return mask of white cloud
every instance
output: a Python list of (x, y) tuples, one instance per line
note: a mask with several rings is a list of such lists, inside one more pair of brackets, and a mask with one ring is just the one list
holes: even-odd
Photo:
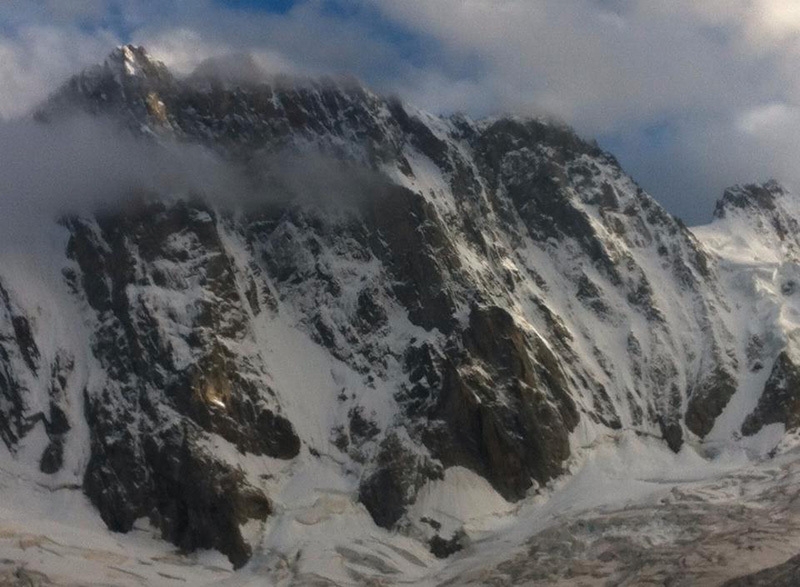
[(800, 110), (783, 103), (772, 103), (755, 107), (742, 113), (737, 122), (736, 126), (742, 132), (749, 135), (763, 137), (767, 134), (774, 133), (791, 126), (796, 128), (800, 122)]
[(800, 32), (800, 4), (794, 0), (761, 0), (752, 5), (755, 18), (751, 21), (755, 27), (774, 39), (780, 41), (796, 35)]
[(0, 118), (11, 118), (25, 114), (72, 74), (89, 64), (93, 63), (117, 43), (110, 33), (103, 32), (91, 36), (70, 28), (61, 28), (44, 25), (34, 25), (20, 28), (14, 36), (0, 36)]
[[(480, 112), (493, 104), (497, 109), (551, 113), (566, 120), (585, 135), (613, 135), (621, 159), (641, 182), (675, 210), (694, 222), (708, 216), (722, 188), (731, 182), (765, 179), (771, 176), (800, 185), (796, 162), (800, 152), (800, 114), (800, 78), (796, 75), (800, 54), (800, 4), (795, 0), (512, 0), (405, 0), (368, 0), (389, 18), (440, 42), (444, 53), (479, 64), (470, 95), (463, 98), (468, 108)], [(654, 148), (647, 129), (666, 125), (669, 131)], [(436, 95), (434, 88), (426, 87), (425, 98)], [(438, 77), (446, 85), (448, 75)]]
[(144, 46), (153, 57), (164, 62), (173, 72), (182, 75), (189, 74), (205, 62), (238, 54), (244, 51), (259, 68), (263, 74), (300, 73), (301, 69), (280, 52), (255, 46), (244, 48), (238, 48), (231, 44), (207, 41), (199, 31), (180, 27), (151, 33), (152, 36), (137, 34), (132, 42)]
[(143, 35), (137, 35), (133, 42), (146, 47), (148, 51), (153, 57), (162, 61), (166, 64), (175, 72), (181, 74), (188, 74), (204, 61), (208, 59), (233, 52), (229, 45), (214, 43), (205, 40), (200, 33), (191, 29), (179, 28), (151, 32), (151, 36)]
[[(285, 14), (229, 9), (211, 0), (119, 0), (117, 16), (134, 42), (141, 43), (179, 72), (186, 73), (205, 60), (234, 52), (253, 53), (255, 64), (269, 72), (286, 71), (303, 74), (352, 73), (384, 92), (398, 93), (419, 106), (438, 112), (464, 110), (478, 115), (505, 111), (557, 115), (588, 136), (613, 135), (623, 160), (639, 179), (674, 209), (690, 215), (713, 205), (683, 204), (697, 198), (712, 200), (724, 184), (748, 175), (755, 179), (772, 175), (787, 179), (794, 178), (795, 136), (800, 136), (800, 76), (800, 4), (795, 0), (425, 0), (343, 0), (344, 13), (330, 12), (321, 0), (303, 0)], [(99, 59), (116, 43), (115, 35), (95, 27), (90, 34), (79, 22), (102, 22), (107, 0), (80, 0), (76, 3), (35, 0), (0, 4), (0, 21), (7, 25), (0, 34), (0, 117), (21, 114), (69, 73)], [(645, 129), (662, 125), (670, 127), (666, 143), (653, 149)], [(403, 46), (404, 31), (420, 41), (410, 48)], [(383, 23), (374, 22), (375, 11), (382, 15)]]

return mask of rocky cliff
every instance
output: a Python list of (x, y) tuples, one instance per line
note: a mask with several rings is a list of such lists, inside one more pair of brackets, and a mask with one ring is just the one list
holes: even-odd
[[(281, 536), (286, 511), (335, 491), (362, 505), (377, 526), (398, 531), (444, 557), (469, 539), (458, 521), (426, 505), (427, 489), (458, 474), (486, 484), (500, 502), (517, 502), (567, 472), (576, 452), (620, 430), (660, 438), (672, 449), (740, 441), (775, 423), (794, 429), (800, 422), (800, 387), (791, 330), (784, 320), (764, 324), (760, 280), (769, 279), (769, 297), (781, 313), (796, 295), (797, 218), (790, 195), (774, 183), (729, 190), (717, 206), (715, 224), (693, 231), (671, 216), (622, 171), (615, 158), (565, 127), (536, 119), (435, 117), (394, 99), (380, 97), (350, 80), (222, 79), (208, 67), (180, 80), (140, 48), (125, 46), (99, 65), (73, 78), (36, 113), (42, 125), (82, 112), (100, 117), (160, 149), (169, 144), (201, 145), (241, 176), (247, 191), (224, 198), (202, 193), (144, 191), (123, 195), (94, 215), (66, 215), (52, 226), (56, 238), (47, 264), (0, 262), (0, 432), (9, 459), (27, 463), (38, 483), (79, 485), (110, 529), (126, 533), (143, 517), (181, 549), (217, 548), (237, 567)], [(775, 275), (742, 274), (738, 255), (757, 241), (777, 255)]]

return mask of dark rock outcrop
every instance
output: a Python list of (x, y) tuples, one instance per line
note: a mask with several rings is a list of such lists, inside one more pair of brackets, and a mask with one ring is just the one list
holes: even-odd
[(421, 436), (432, 454), (446, 466), (461, 465), (472, 469), (487, 478), (502, 495), (513, 500), (522, 498), (535, 481), (542, 484), (561, 473), (563, 461), (570, 455), (568, 437), (578, 422), (577, 409), (567, 390), (567, 383), (556, 358), (541, 340), (531, 339), (517, 326), (512, 316), (501, 307), (475, 307), (471, 310), (469, 327), (461, 334), (463, 350), (450, 352), (445, 356), (435, 356), (425, 347), (411, 350), (408, 359), (415, 385), (402, 399), (414, 415), (422, 402), (427, 405), (426, 418), (431, 424), (422, 428)]
[(792, 359), (785, 350), (777, 357), (760, 399), (756, 408), (745, 420), (742, 426), (742, 433), (747, 436), (753, 435), (767, 425), (778, 423), (784, 424), (788, 430), (796, 430), (800, 425), (800, 367)]
[[(211, 210), (199, 204), (181, 203), (172, 207), (143, 201), (123, 215), (101, 217), (95, 227), (75, 218), (67, 221), (73, 235), (68, 249), (80, 270), (87, 298), (98, 317), (93, 351), (109, 373), (111, 383), (99, 394), (87, 394), (85, 401), (93, 453), (85, 473), (84, 489), (111, 529), (127, 532), (137, 517), (151, 515), (167, 538), (185, 549), (215, 548), (227, 554), (237, 567), (247, 560), (249, 549), (238, 529), (248, 518), (264, 519), (271, 510), (266, 495), (249, 485), (243, 474), (201, 448), (201, 440), (207, 434), (217, 434), (245, 452), (287, 459), (297, 455), (301, 444), (290, 422), (280, 415), (252, 363), (228, 350), (231, 345), (246, 339), (246, 297), (240, 295), (233, 268), (220, 240)], [(159, 305), (150, 293), (153, 289), (179, 296), (190, 310), (185, 317)], [(41, 466), (50, 468), (53, 455), (49, 451)], [(178, 343), (192, 360), (178, 356)]]
[(369, 511), (377, 525), (386, 528), (392, 528), (404, 515), (408, 506), (413, 503), (420, 488), (429, 480), (442, 478), (442, 470), (427, 457), (416, 452), (396, 434), (389, 434), (382, 442), (371, 473), (361, 481), (359, 492), (359, 499)]
[[(152, 432), (143, 439), (123, 436), (113, 443), (93, 437), (92, 460), (87, 468), (84, 489), (111, 530), (128, 532), (137, 518), (148, 516), (161, 530), (163, 537), (187, 551), (203, 548), (214, 548), (227, 555), (235, 567), (241, 567), (250, 558), (251, 548), (242, 537), (240, 526), (251, 519), (265, 520), (271, 512), (271, 505), (264, 493), (245, 482), (243, 473), (222, 462), (199, 446), (197, 432), (175, 426), (159, 433)], [(95, 430), (108, 438), (114, 434), (108, 427), (97, 430), (102, 419), (95, 419)]]
[(460, 263), (451, 241), (447, 236), (439, 218), (432, 205), (420, 195), (404, 188), (388, 186), (383, 194), (377, 194), (368, 204), (368, 226), (373, 229), (374, 241), (372, 245), (377, 257), (382, 258), (396, 280), (392, 292), (408, 310), (410, 320), (428, 329), (437, 328), (444, 333), (450, 333), (455, 325), (453, 315), (456, 309), (455, 291)]
[(715, 218), (724, 218), (727, 210), (732, 208), (741, 210), (750, 209), (765, 211), (774, 211), (776, 207), (775, 199), (786, 194), (784, 190), (776, 181), (771, 181), (762, 185), (754, 184), (732, 187), (725, 190), (723, 197), (716, 203), (714, 214)]
[(710, 373), (691, 391), (685, 417), (687, 427), (694, 433), (702, 438), (710, 432), (716, 419), (722, 412), (737, 389), (737, 382), (734, 376), (722, 367), (718, 367)]

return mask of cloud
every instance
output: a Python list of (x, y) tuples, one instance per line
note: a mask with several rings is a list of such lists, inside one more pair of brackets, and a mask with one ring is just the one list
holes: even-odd
[(70, 22), (76, 19), (87, 20), (100, 19), (105, 15), (109, 8), (109, 2), (106, 0), (71, 0), (67, 3), (62, 0), (45, 0), (43, 9), (53, 17), (58, 20)]
[(70, 27), (63, 28), (50, 25), (25, 25), (15, 31), (13, 35), (0, 35), (0, 119), (17, 117), (25, 114), (72, 74), (95, 62), (119, 41), (108, 31), (99, 31), (90, 35)]
[[(0, 19), (6, 24), (0, 33), (0, 117), (20, 115), (70, 72), (98, 59), (120, 40), (139, 42), (182, 74), (205, 61), (232, 53), (249, 53), (260, 70), (310, 75), (347, 73), (360, 77), (379, 91), (398, 94), (422, 108), (441, 113), (463, 110), (476, 116), (505, 112), (558, 116), (586, 136), (599, 137), (647, 189), (690, 222), (707, 218), (721, 189), (733, 181), (774, 177), (794, 182), (795, 136), (800, 136), (800, 78), (795, 74), (800, 52), (800, 8), (795, 0), (441, 0), (300, 0), (285, 13), (230, 8), (212, 0), (187, 3), (176, 0), (117, 0), (85, 0), (65, 6), (52, 0), (0, 3)], [(653, 128), (667, 128), (654, 140)]]
[(162, 61), (169, 66), (172, 71), (179, 74), (189, 74), (206, 60), (235, 52), (231, 46), (226, 44), (214, 43), (204, 40), (200, 33), (194, 30), (180, 27), (179, 28), (156, 32), (152, 32), (148, 35), (140, 35), (136, 42), (146, 47), (148, 51), (153, 57)]
[(89, 116), (75, 116), (65, 120), (44, 124), (29, 120), (17, 120), (0, 123), (0, 217), (0, 244), (3, 248), (24, 247), (43, 232), (42, 227), (66, 214), (84, 214), (125, 204), (130, 198), (155, 193), (175, 197), (201, 196), (214, 201), (234, 201), (232, 194), (248, 196), (254, 188), (239, 168), (222, 160), (207, 149), (196, 145), (178, 144), (171, 141), (159, 143), (123, 131), (113, 122)]
[[(465, 109), (481, 114), (490, 109), (538, 114), (543, 112), (562, 118), (584, 135), (604, 137), (629, 171), (673, 211), (696, 223), (710, 217), (714, 199), (731, 182), (776, 177), (788, 183), (800, 183), (795, 161), (798, 155), (800, 84), (796, 71), (800, 48), (800, 5), (793, 0), (577, 0), (441, 0), (437, 2), (368, 0), (388, 18), (440, 42), (451, 63), (460, 60), (474, 62), (470, 95), (463, 97)], [(428, 107), (439, 93), (428, 85), (422, 97)], [(653, 128), (668, 128), (654, 139)], [(446, 86), (449, 82), (447, 74), (438, 78)], [(448, 96), (448, 87), (443, 87), (440, 94)]]
[(800, 120), (800, 111), (796, 108), (783, 103), (771, 103), (752, 108), (742, 113), (737, 120), (736, 128), (743, 133), (751, 136), (765, 138), (789, 126), (796, 128)]
[(217, 3), (200, 0), (189, 7), (173, 3), (174, 9), (162, 18), (147, 22), (132, 32), (131, 40), (151, 48), (152, 53), (169, 64), (188, 69), (192, 61), (196, 64), (207, 58), (233, 52), (245, 52), (270, 57), (276, 61), (288, 64), (294, 69), (312, 74), (331, 73), (347, 73), (373, 79), (378, 72), (398, 72), (404, 68), (404, 59), (392, 43), (373, 33), (368, 23), (358, 19), (339, 16), (326, 11), (322, 2), (311, 0), (297, 3), (291, 10), (280, 15), (265, 12), (224, 9)]
[(114, 121), (87, 115), (76, 114), (44, 124), (28, 119), (0, 122), (0, 242), (0, 251), (19, 253), (40, 246), (53, 236), (47, 227), (65, 215), (89, 215), (99, 212), (115, 212), (138, 199), (156, 195), (160, 198), (191, 199), (198, 198), (227, 211), (256, 209), (262, 211), (265, 204), (278, 203), (285, 205), (297, 202), (321, 208), (331, 215), (360, 206), (366, 198), (380, 197), (387, 184), (385, 177), (365, 168), (344, 162), (311, 149), (256, 153), (246, 161), (230, 160), (201, 145), (134, 135)]

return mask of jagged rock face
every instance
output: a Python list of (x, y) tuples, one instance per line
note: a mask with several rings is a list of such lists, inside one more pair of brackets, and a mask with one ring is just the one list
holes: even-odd
[[(31, 418), (25, 415), (27, 389), (24, 382), (24, 373), (18, 373), (14, 366), (34, 374), (39, 370), (40, 353), (32, 337), (28, 319), (23, 315), (18, 314), (12, 306), (8, 292), (0, 284), (0, 299), (2, 311), (2, 323), (4, 331), (0, 340), (0, 359), (2, 359), (0, 375), (0, 436), (7, 447), (13, 447), (32, 425)], [(12, 360), (17, 354), (17, 361)]]
[(774, 212), (777, 206), (776, 199), (785, 194), (784, 190), (777, 182), (771, 181), (763, 185), (751, 184), (743, 186), (737, 186), (727, 189), (715, 207), (714, 216), (721, 219), (726, 217), (727, 210), (736, 210), (765, 211)]
[(714, 217), (722, 222), (737, 223), (746, 227), (751, 237), (766, 244), (773, 253), (794, 258), (798, 253), (798, 245), (797, 238), (799, 225), (796, 215), (797, 211), (793, 198), (782, 186), (773, 180), (761, 185), (751, 184), (729, 188), (717, 203), (714, 212)]
[(705, 437), (713, 428), (716, 418), (721, 414), (735, 392), (737, 388), (737, 382), (731, 373), (722, 368), (718, 368), (706, 376), (692, 391), (687, 408), (686, 419), (686, 424), (689, 429), (700, 437)]
[[(798, 302), (796, 294), (800, 264), (800, 246), (797, 220), (800, 214), (796, 199), (775, 181), (760, 185), (736, 186), (727, 190), (715, 209), (715, 222), (699, 233), (720, 257), (723, 265), (730, 264), (734, 271), (726, 272), (727, 278), (723, 284), (736, 307), (743, 349), (740, 353), (743, 375), (752, 381), (750, 394), (759, 400), (750, 413), (745, 413), (739, 429), (746, 436), (753, 436), (768, 424), (783, 424), (788, 431), (796, 428), (797, 357), (798, 343), (795, 315)], [(727, 395), (732, 395), (737, 387), (733, 383), (722, 380)]]
[(523, 497), (534, 481), (543, 484), (562, 472), (563, 463), (570, 454), (569, 434), (578, 423), (577, 409), (566, 388), (566, 381), (557, 361), (541, 340), (529, 341), (506, 310), (498, 307), (475, 308), (470, 312), (469, 326), (462, 334), (464, 352), (446, 355), (440, 359), (440, 373), (435, 376), (441, 382), (436, 403), (428, 414), (429, 420), (443, 424), (425, 431), (426, 442), (431, 452), (447, 466), (462, 465), (474, 469), (487, 478), (504, 497), (515, 501)]
[(45, 473), (54, 473), (61, 469), (64, 437), (71, 427), (67, 414), (65, 390), (67, 379), (74, 367), (74, 362), (67, 351), (59, 351), (49, 362), (41, 353), (33, 333), (30, 317), (26, 315), (19, 304), (0, 282), (0, 320), (3, 330), (0, 334), (0, 437), (8, 450), (14, 452), (20, 441), (37, 425), (42, 424), (48, 440), (47, 445), (39, 460), (39, 469)]
[(92, 351), (109, 377), (102, 390), (86, 393), (85, 408), (91, 434), (92, 454), (85, 473), (85, 490), (111, 528), (127, 532), (137, 518), (150, 514), (167, 538), (186, 548), (215, 547), (226, 553), (237, 566), (247, 560), (249, 550), (237, 530), (248, 517), (265, 518), (270, 509), (267, 497), (247, 483), (243, 475), (200, 447), (199, 438), (215, 433), (244, 452), (286, 459), (297, 456), (300, 442), (290, 422), (281, 416), (254, 355), (244, 351), (249, 340), (247, 317), (252, 310), (239, 290), (233, 262), (222, 244), (213, 213), (205, 205), (180, 202), (172, 206), (138, 202), (122, 215), (99, 217), (93, 221), (74, 218), (66, 221), (71, 233), (67, 255), (77, 263), (76, 289), (84, 294), (96, 317)]
[(381, 444), (374, 465), (374, 472), (363, 480), (359, 489), (359, 498), (369, 511), (377, 525), (386, 528), (393, 528), (406, 512), (406, 508), (414, 502), (417, 492), (429, 480), (441, 478), (441, 468), (426, 457), (418, 455), (411, 449), (396, 435), (390, 433)]
[(800, 366), (784, 351), (777, 358), (765, 385), (763, 393), (756, 408), (745, 420), (742, 426), (742, 433), (746, 435), (753, 435), (767, 425), (780, 423), (785, 425), (787, 430), (796, 430), (800, 424)]
[(427, 329), (436, 328), (445, 334), (451, 332), (455, 326), (454, 314), (457, 308), (458, 289), (462, 287), (461, 263), (434, 207), (419, 194), (403, 188), (391, 188), (383, 196), (372, 201), (368, 214), (368, 229), (379, 235), (380, 241), (374, 243), (375, 254), (383, 260), (396, 282), (391, 293), (408, 309), (410, 321)]
[[(586, 256), (594, 276), (590, 277), (585, 270), (574, 269), (571, 281), (579, 301), (601, 321), (611, 325), (623, 318), (608, 298), (609, 289), (623, 295), (626, 303), (649, 323), (653, 357), (648, 367), (641, 369), (642, 348), (635, 331), (629, 332), (627, 349), (636, 382), (628, 392), (633, 395), (650, 386), (650, 395), (659, 404), (648, 409), (675, 451), (682, 444), (681, 413), (685, 412), (687, 428), (702, 438), (727, 403), (735, 387), (736, 360), (732, 348), (734, 342), (717, 315), (715, 286), (706, 255), (689, 233), (636, 186), (619, 186), (621, 177), (616, 162), (593, 145), (585, 144), (569, 133), (531, 123), (515, 126), (504, 120), (489, 126), (478, 142), (486, 176), (498, 182), (498, 190), (507, 192), (530, 237), (553, 250), (553, 255)], [(664, 297), (682, 298), (695, 297), (691, 315), (685, 316), (686, 327), (694, 330), (699, 325), (707, 331), (700, 349), (682, 357), (664, 350), (677, 344), (677, 322), (661, 308), (672, 303)], [(612, 427), (621, 426), (619, 415), (606, 408), (604, 388), (597, 388), (595, 414)], [(679, 373), (696, 351), (711, 359), (698, 374)], [(651, 280), (665, 279), (678, 288), (667, 297), (655, 291)], [(656, 254), (668, 275), (654, 275), (646, 266)], [(598, 346), (593, 351), (606, 375), (614, 372)], [(611, 177), (603, 178), (598, 169), (602, 164), (612, 167)], [(619, 386), (624, 376), (609, 377), (609, 386)], [(634, 422), (640, 418), (635, 406), (629, 406)], [(710, 379), (726, 382), (715, 386)], [(695, 425), (699, 418), (707, 425)], [(525, 144), (523, 149), (508, 146)]]
[[(687, 438), (711, 435), (749, 364), (732, 322), (717, 262), (687, 229), (623, 174), (615, 159), (560, 125), (512, 118), (475, 122), (461, 116), (443, 120), (375, 95), (353, 83), (227, 83), (204, 74), (180, 81), (137, 48), (125, 47), (100, 66), (76, 77), (39, 111), (45, 121), (75, 109), (117, 117), (125, 127), (160, 139), (196, 142), (217, 152), (256, 184), (256, 200), (211, 201), (202, 194), (137, 194), (118, 210), (61, 221), (68, 234), (61, 279), (86, 331), (75, 329), (89, 356), (66, 347), (45, 356), (37, 348), (44, 334), (30, 324), (18, 292), (0, 292), (0, 433), (12, 450), (39, 421), (50, 441), (39, 463), (44, 474), (56, 474), (75, 451), (79, 427), (89, 435), (82, 487), (111, 529), (126, 531), (145, 515), (181, 548), (217, 548), (241, 566), (254, 548), (241, 527), (270, 517), (275, 493), (301, 468), (324, 458), (342, 465), (339, 474), (381, 527), (407, 529), (421, 489), (456, 465), (480, 474), (506, 500), (517, 500), (565, 472), (573, 447), (625, 428), (661, 437), (677, 452)], [(349, 180), (347, 201), (306, 198), (260, 175), (263, 152), (331, 157)], [(456, 543), (438, 535), (429, 541), (438, 553), (451, 552)]]

